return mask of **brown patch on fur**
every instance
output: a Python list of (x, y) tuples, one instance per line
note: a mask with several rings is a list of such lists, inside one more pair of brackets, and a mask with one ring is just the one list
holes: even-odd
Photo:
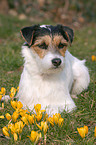
[[(53, 43), (56, 47), (57, 49), (64, 58), (65, 54), (65, 53), (67, 49), (68, 43), (63, 37), (64, 36), (59, 35), (55, 35), (53, 39)], [(64, 44), (65, 46), (61, 49), (58, 48), (58, 47), (60, 43)]]
[(40, 58), (43, 58), (45, 56), (46, 52), (46, 50), (44, 50), (40, 49), (37, 45), (37, 47), (32, 47), (33, 50), (37, 53)]
[(67, 47), (64, 48), (60, 50), (59, 51), (60, 53), (64, 58), (65, 54), (65, 53), (67, 49)]
[(47, 50), (45, 49), (40, 48), (39, 46), (43, 44), (44, 42), (48, 47), (51, 42), (51, 37), (48, 35), (45, 36), (39, 37), (38, 36), (37, 40), (36, 40), (34, 45), (31, 46), (33, 47), (31, 47), (33, 51), (37, 53), (41, 59), (42, 58), (46, 55), (47, 51), (48, 53), (48, 48)]
[(38, 39), (34, 42), (36, 43), (32, 46), (39, 45), (45, 42), (46, 45), (49, 45), (50, 44), (52, 39), (51, 40), (51, 36), (47, 35), (44, 36), (36, 38)]
[[(36, 38), (38, 39), (36, 40), (34, 46), (33, 44), (31, 48), (35, 54), (36, 52), (40, 58), (43, 58), (46, 54), (48, 51), (54, 51), (52, 52), (58, 51), (64, 58), (67, 47), (68, 43), (63, 37), (64, 36), (58, 35), (54, 35), (52, 39), (52, 36), (46, 35), (44, 36)], [(48, 48), (46, 49), (44, 49), (40, 48), (40, 44), (41, 46), (44, 42)], [(64, 47), (62, 49), (58, 48), (58, 47), (60, 43), (64, 44)]]

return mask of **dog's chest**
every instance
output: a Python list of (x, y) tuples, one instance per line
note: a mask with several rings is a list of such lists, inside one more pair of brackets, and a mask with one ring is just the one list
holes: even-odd
[[(72, 72), (73, 71), (66, 71), (68, 70), (62, 72), (62, 73), (50, 75), (46, 75), (38, 76), (40, 75), (34, 76), (32, 76), (32, 78), (29, 76), (27, 76), (26, 83), (26, 88), (27, 86), (29, 91), (30, 89), (30, 94), (31, 94), (39, 98), (43, 98), (47, 96), (47, 97), (49, 96), (53, 96), (54, 98), (54, 94), (56, 95), (60, 94), (60, 91), (65, 93), (67, 88), (70, 92), (71, 85), (73, 81)], [(28, 80), (28, 84), (27, 82)]]

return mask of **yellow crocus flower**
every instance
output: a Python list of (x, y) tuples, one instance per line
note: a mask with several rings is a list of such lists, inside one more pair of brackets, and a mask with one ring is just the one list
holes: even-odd
[(11, 115), (8, 113), (5, 114), (5, 115), (7, 119), (7, 120), (11, 120)]
[(2, 130), (2, 131), (4, 135), (9, 137), (8, 128), (7, 127), (3, 127)]
[(10, 129), (12, 134), (14, 134), (16, 132), (15, 125), (11, 123), (11, 124), (8, 125), (8, 129)]
[(25, 113), (25, 116), (22, 116), (21, 119), (27, 126), (28, 124), (28, 120), (27, 119), (28, 115), (27, 117)]
[(48, 127), (47, 122), (45, 122), (41, 121), (41, 126), (37, 124), (36, 124), (39, 129), (44, 132), (45, 135), (48, 129)]
[(55, 116), (57, 116), (58, 118), (62, 118), (61, 117), (60, 113), (56, 113)]
[(23, 128), (24, 128), (25, 124), (24, 125), (22, 121), (19, 121), (19, 124), (20, 128), (18, 133), (21, 133)]
[(87, 136), (88, 132), (88, 127), (84, 125), (85, 133)]
[(2, 98), (2, 94), (3, 95), (1, 91), (0, 92), (0, 102)]
[(16, 133), (13, 134), (14, 138), (14, 141), (17, 141), (18, 137)]
[(6, 91), (6, 90), (3, 86), (1, 89), (2, 94), (5, 95)]
[(48, 127), (47, 122), (44, 122), (43, 127), (44, 134), (46, 134), (46, 133), (48, 129)]
[(4, 119), (4, 116), (2, 115), (1, 114), (0, 119)]
[(22, 121), (18, 121), (20, 122), (16, 122), (14, 128), (15, 126), (15, 132), (19, 134), (21, 133), (24, 126), (25, 126)]
[(23, 106), (23, 105), (19, 100), (17, 103), (17, 109), (21, 109)]
[(77, 130), (81, 137), (84, 138), (85, 136), (85, 131), (83, 127), (79, 128), (77, 128)]
[(44, 114), (44, 120), (45, 122), (48, 118), (48, 114), (46, 114), (48, 113)]
[(94, 55), (91, 56), (92, 61), (96, 61), (96, 56)]
[(18, 112), (15, 111), (12, 116), (12, 121), (15, 122), (16, 122), (16, 121), (19, 116)]
[(53, 122), (54, 120), (55, 124), (58, 124), (58, 121), (59, 119), (57, 115), (53, 115)]
[(2, 103), (2, 109), (4, 109), (4, 103)]
[(19, 112), (21, 116), (25, 116), (26, 112), (27, 114), (28, 112), (27, 108), (26, 110), (22, 109), (19, 109)]
[(41, 121), (41, 126), (37, 124), (36, 124), (38, 128), (42, 131), (43, 125), (43, 121)]
[(33, 106), (35, 107), (34, 108), (37, 114), (41, 109), (41, 104), (37, 104)]
[(31, 131), (31, 136), (28, 136), (32, 142), (37, 142), (40, 137), (41, 136), (37, 133), (39, 132), (33, 131)]
[(17, 92), (19, 92), (19, 85), (17, 88)]
[(59, 120), (61, 117), (60, 113), (55, 113), (57, 114), (53, 115), (53, 120), (57, 126)]
[(42, 113), (46, 111), (47, 110), (40, 110), (39, 113)]
[(36, 118), (38, 122), (42, 119), (42, 113), (39, 112), (39, 114), (38, 112), (36, 116), (35, 114), (35, 118)]
[(35, 142), (36, 144), (41, 137), (42, 137), (41, 132), (37, 134), (37, 137)]
[(15, 110), (17, 106), (17, 101), (12, 101), (11, 99), (11, 105)]
[(12, 100), (14, 98), (14, 94), (13, 93), (9, 93), (11, 94), (9, 95)]
[(53, 117), (50, 117), (46, 120), (51, 124), (52, 128), (54, 126), (54, 122)]
[(16, 134), (17, 133), (21, 133), (19, 132), (20, 130), (20, 123), (18, 122), (16, 122), (14, 126)]
[(13, 86), (10, 91), (11, 93), (10, 94), (10, 98), (13, 99), (15, 94), (16, 94), (16, 90)]
[(14, 124), (10, 123), (12, 124), (8, 124), (8, 129), (10, 129), (12, 134), (15, 132), (15, 128)]
[(11, 100), (11, 105), (14, 109), (18, 109), (18, 110), (22, 108), (23, 106), (23, 104), (19, 101), (17, 101)]
[(37, 135), (38, 133), (35, 131), (31, 131), (31, 136), (28, 136), (33, 143), (36, 139), (37, 137)]
[(12, 87), (10, 91), (12, 93), (15, 95), (16, 91), (16, 88)]
[(33, 124), (34, 122), (34, 115), (32, 114), (33, 115), (28, 115), (28, 120), (30, 124)]
[(84, 136), (88, 134), (88, 127), (84, 125), (84, 127), (78, 128), (77, 129), (78, 132), (82, 138), (86, 137)]
[(59, 118), (58, 123), (58, 125), (62, 127), (64, 120), (63, 118)]
[(8, 129), (10, 129), (12, 134), (16, 133), (20, 134), (21, 133), (24, 126), (25, 126), (22, 121), (18, 121), (20, 122), (15, 122), (17, 123), (13, 124), (12, 123), (8, 125)]

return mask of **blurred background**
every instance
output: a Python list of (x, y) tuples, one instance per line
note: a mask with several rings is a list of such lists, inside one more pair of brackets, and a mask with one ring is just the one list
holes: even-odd
[(38, 23), (43, 23), (41, 22), (45, 20), (47, 21), (51, 21), (54, 23), (61, 23), (66, 25), (70, 25), (73, 27), (78, 28), (82, 26), (87, 24), (85, 23), (96, 22), (96, 0), (59, 0), (0, 0), (0, 13), (7, 15), (11, 15), (15, 17), (17, 17), (21, 20), (27, 20), (33, 23), (33, 22)]

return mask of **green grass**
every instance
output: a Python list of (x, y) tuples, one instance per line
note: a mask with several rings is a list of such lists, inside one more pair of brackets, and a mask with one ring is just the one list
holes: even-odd
[[(94, 130), (96, 123), (96, 62), (92, 62), (91, 60), (91, 56), (96, 54), (96, 25), (91, 25), (75, 31), (75, 35), (73, 45), (72, 43), (72, 47), (69, 48), (69, 50), (72, 54), (80, 59), (86, 59), (86, 64), (89, 69), (90, 75), (90, 84), (87, 91), (82, 92), (82, 94), (78, 95), (78, 99), (74, 99), (75, 102), (77, 106), (77, 110), (72, 113), (69, 114), (64, 112), (61, 114), (64, 119), (64, 123), (62, 129), (58, 128), (59, 127), (51, 128), (48, 132), (47, 140), (48, 144), (61, 145), (91, 145), (96, 144), (96, 140), (94, 137)], [(7, 93), (9, 93), (12, 86), (17, 87), (19, 83), (20, 75), (22, 71), (23, 61), (20, 51), (21, 51), (21, 46), (24, 42), (20, 34), (20, 29), (25, 26), (31, 25), (33, 24), (28, 21), (21, 21), (16, 18), (5, 16), (0, 15), (0, 87), (5, 87), (7, 91)], [(30, 144), (28, 137), (26, 140), (26, 134), (24, 134), (21, 141), (16, 141), (18, 142), (14, 143), (10, 140), (8, 140), (4, 138), (0, 138), (0, 142), (2, 145), (13, 144), (19, 144), (21, 145), (26, 144), (24, 145)], [(83, 139), (80, 137), (77, 131), (77, 127), (80, 127), (84, 125), (87, 125), (89, 129), (88, 135)], [(0, 115), (4, 114), (11, 111), (10, 103), (7, 103), (4, 110), (0, 110)], [(0, 135), (2, 132), (2, 127), (7, 124), (6, 123), (6, 119), (1, 119), (0, 122)], [(41, 23), (45, 23), (52, 24), (54, 23), (47, 20)], [(26, 130), (25, 133), (27, 133)]]

